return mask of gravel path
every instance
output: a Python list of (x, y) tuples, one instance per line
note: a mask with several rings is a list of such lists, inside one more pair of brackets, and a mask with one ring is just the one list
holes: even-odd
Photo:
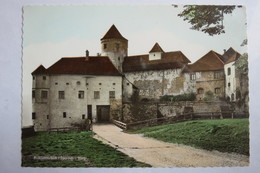
[(105, 143), (132, 157), (141, 162), (147, 163), (155, 167), (214, 167), (245, 166), (249, 166), (249, 159), (247, 156), (236, 154), (223, 153), (215, 151), (211, 151), (203, 150), (181, 145), (167, 143), (144, 137), (139, 134), (129, 134), (125, 133), (119, 128), (111, 124), (95, 124), (93, 127), (93, 131), (96, 133), (95, 138), (101, 140)]

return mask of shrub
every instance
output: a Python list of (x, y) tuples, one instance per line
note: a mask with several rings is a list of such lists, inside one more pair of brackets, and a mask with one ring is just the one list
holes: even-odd
[(202, 99), (205, 101), (212, 101), (214, 98), (214, 93), (212, 91), (208, 91), (205, 93), (205, 97)]
[(170, 95), (166, 95), (161, 97), (160, 100), (161, 101), (194, 101), (196, 98), (196, 94), (194, 93), (184, 93), (186, 94), (175, 95), (177, 96)]

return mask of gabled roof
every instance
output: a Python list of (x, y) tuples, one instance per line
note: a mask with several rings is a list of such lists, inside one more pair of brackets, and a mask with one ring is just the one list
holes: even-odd
[(42, 65), (41, 65), (35, 69), (31, 74), (33, 75), (38, 74), (46, 74), (47, 73), (46, 68)]
[(47, 74), (76, 74), (87, 75), (91, 75), (120, 76), (120, 72), (116, 69), (108, 57), (104, 56), (91, 56), (87, 58), (85, 57), (74, 57), (62, 58), (46, 70)]
[(156, 42), (152, 49), (148, 52), (150, 53), (155, 52), (165, 52), (163, 50), (157, 42)]
[(102, 39), (101, 37), (101, 40), (106, 39), (113, 39), (111, 38), (122, 39), (126, 40), (128, 39), (124, 38), (115, 26), (114, 23), (103, 37)]
[(231, 62), (235, 61), (242, 55), (240, 54), (231, 47), (223, 54), (223, 60), (225, 64), (227, 64)]
[(190, 72), (207, 71), (211, 71), (224, 69), (224, 63), (221, 58), (223, 57), (219, 54), (211, 50), (205, 55), (194, 63), (190, 65), (187, 66), (184, 70), (184, 72)]
[(181, 51), (177, 51), (175, 52), (166, 52), (162, 54), (162, 58), (158, 60), (155, 60), (149, 61), (149, 56), (148, 54), (142, 55), (138, 55), (125, 57), (123, 64), (123, 72), (131, 72), (142, 71), (157, 70), (172, 69), (183, 68), (186, 64), (190, 63), (190, 61)]

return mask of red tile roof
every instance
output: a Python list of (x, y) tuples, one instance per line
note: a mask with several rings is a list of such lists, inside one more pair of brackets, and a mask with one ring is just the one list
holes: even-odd
[[(99, 56), (93, 57), (95, 56), (91, 56), (87, 58), (85, 57), (74, 57), (62, 58), (45, 71), (49, 74), (75, 74), (88, 75), (92, 75), (121, 76), (120, 72), (116, 69), (108, 57), (102, 56), (103, 57)], [(35, 73), (33, 74), (37, 74), (39, 73)]]
[(241, 55), (242, 54), (240, 54), (231, 47), (223, 54), (223, 62), (224, 60), (225, 64), (229, 64), (228, 63), (236, 61)]
[(206, 71), (211, 71), (224, 69), (224, 63), (221, 58), (223, 57), (219, 54), (211, 50), (205, 55), (194, 63), (192, 64), (187, 66), (184, 70), (184, 72), (189, 72)]
[(31, 73), (32, 75), (37, 74), (46, 74), (47, 72), (46, 68), (42, 65), (41, 65), (38, 67)]
[(149, 56), (148, 54), (144, 55), (140, 55), (132, 56), (125, 57), (123, 64), (123, 72), (134, 72), (139, 71), (158, 70), (170, 69), (183, 68), (186, 64), (190, 63), (190, 61), (181, 51), (178, 51), (174, 52), (166, 52), (162, 54), (162, 59), (149, 61)]
[(101, 37), (101, 40), (106, 39), (113, 39), (111, 38), (122, 39), (126, 40), (128, 39), (124, 38), (115, 26), (116, 25), (112, 25), (111, 27), (103, 37), (102, 39)]
[(163, 50), (158, 43), (155, 43), (155, 44), (151, 50), (150, 49), (149, 53), (156, 52), (165, 52)]

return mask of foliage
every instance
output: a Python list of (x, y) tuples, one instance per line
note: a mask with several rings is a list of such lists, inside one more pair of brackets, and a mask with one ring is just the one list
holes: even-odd
[(238, 70), (245, 73), (248, 73), (248, 55), (249, 54), (245, 53), (243, 55), (239, 57), (239, 58), (235, 63), (235, 65), (237, 69)]
[(194, 101), (196, 98), (196, 94), (194, 93), (184, 93), (186, 94), (175, 95), (177, 96), (170, 95), (166, 95), (161, 97), (160, 100), (163, 101)]
[[(35, 136), (22, 139), (22, 153), (24, 156), (28, 155), (37, 156), (35, 155), (44, 156), (77, 156), (86, 157), (91, 163), (95, 167), (149, 167), (149, 165), (139, 162), (132, 158), (131, 158), (124, 154), (109, 146), (104, 144), (100, 141), (93, 138), (93, 132), (81, 132), (59, 133), (54, 133), (40, 132)], [(48, 161), (30, 161), (23, 160), (23, 166), (40, 166), (42, 167), (48, 165)], [(69, 162), (67, 166), (72, 167), (82, 166), (82, 163), (78, 162)], [(59, 161), (50, 165), (58, 167), (67, 165), (63, 161)]]
[(212, 101), (214, 98), (214, 93), (211, 91), (207, 91), (205, 94), (205, 95), (203, 99), (205, 101)]
[(249, 155), (249, 119), (223, 119), (221, 120), (205, 120), (189, 121), (180, 123), (164, 125), (157, 126), (145, 128), (139, 130), (131, 131), (133, 133), (143, 133), (147, 137), (151, 137), (166, 142), (182, 144), (204, 149), (211, 150), (217, 150), (223, 152), (234, 152), (242, 154)]
[(232, 13), (235, 8), (235, 6), (212, 6), (206, 5), (202, 6), (192, 5), (186, 5), (188, 6), (184, 6), (184, 10), (177, 16), (183, 17), (183, 21), (187, 21), (192, 25), (191, 29), (201, 31), (210, 35), (210, 36), (217, 35), (221, 34), (225, 32), (223, 24), (224, 14), (228, 14)]

